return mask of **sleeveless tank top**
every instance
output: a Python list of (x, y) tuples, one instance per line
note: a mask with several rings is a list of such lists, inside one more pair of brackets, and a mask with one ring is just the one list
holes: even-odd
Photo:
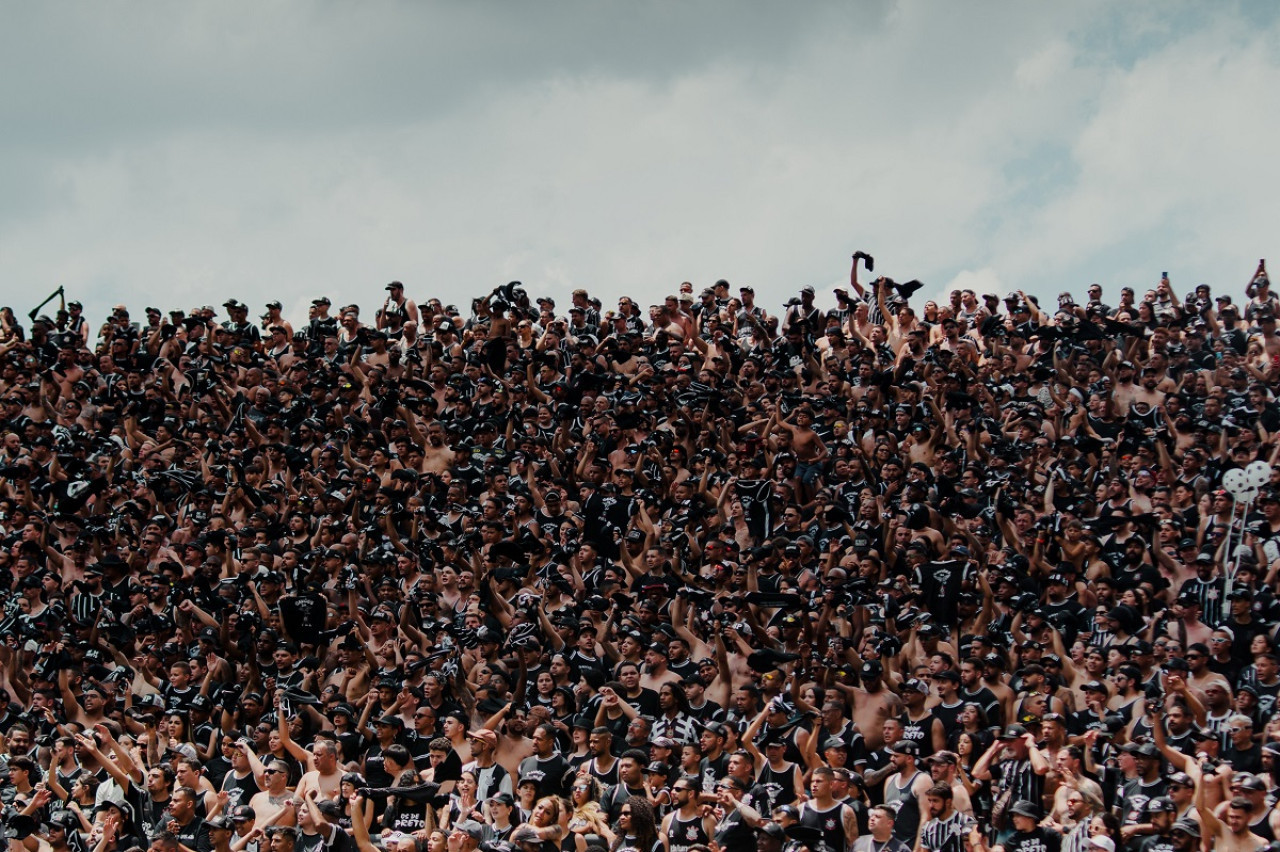
[(819, 830), (822, 834), (822, 841), (830, 848), (834, 850), (847, 850), (848, 842), (845, 836), (844, 824), (842, 818), (842, 804), (838, 802), (826, 810), (819, 810), (810, 802), (804, 802), (800, 812), (800, 823), (805, 826)]
[(894, 836), (901, 840), (914, 840), (919, 827), (921, 815), (918, 801), (911, 788), (916, 778), (921, 774), (917, 770), (907, 782), (904, 788), (895, 781), (885, 784), (885, 803), (897, 811), (893, 832)]

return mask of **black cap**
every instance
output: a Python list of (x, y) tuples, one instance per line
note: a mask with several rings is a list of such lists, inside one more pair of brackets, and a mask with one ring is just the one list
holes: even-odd
[(1231, 786), (1235, 787), (1238, 786), (1250, 792), (1266, 792), (1267, 788), (1266, 784), (1262, 779), (1255, 775), (1248, 773), (1240, 773), (1233, 776), (1231, 780)]

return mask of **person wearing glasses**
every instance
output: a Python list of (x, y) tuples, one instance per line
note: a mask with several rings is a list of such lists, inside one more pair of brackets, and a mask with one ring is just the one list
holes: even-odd
[(1232, 769), (1237, 773), (1257, 773), (1261, 771), (1261, 747), (1253, 740), (1254, 723), (1247, 715), (1235, 714), (1228, 719), (1226, 731), (1227, 737), (1227, 746), (1222, 754), (1222, 760), (1231, 764)]
[(255, 794), (248, 803), (261, 823), (268, 825), (296, 826), (296, 813), (292, 805), (293, 793), (288, 789), (289, 767), (284, 761), (276, 760), (271, 762), (262, 770), (260, 782), (264, 787), (262, 791)]
[(715, 830), (715, 820), (710, 813), (705, 811), (700, 800), (701, 788), (698, 776), (683, 775), (676, 782), (672, 789), (674, 809), (664, 818), (661, 828), (660, 837), (666, 852), (687, 852), (692, 846), (708, 844)]

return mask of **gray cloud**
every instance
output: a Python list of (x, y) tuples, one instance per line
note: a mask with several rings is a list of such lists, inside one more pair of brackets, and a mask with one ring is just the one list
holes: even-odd
[(582, 285), (610, 300), (623, 292), (656, 298), (683, 280), (751, 282), (774, 305), (805, 283), (829, 286), (847, 277), (848, 253), (859, 247), (875, 252), (889, 275), (927, 280), (938, 293), (954, 283), (1048, 293), (1096, 279), (1119, 286), (1170, 268), (1185, 277), (1237, 284), (1235, 267), (1266, 253), (1274, 205), (1260, 192), (1277, 170), (1266, 148), (1278, 121), (1264, 107), (1280, 79), (1268, 48), (1278, 34), (1274, 11), (1258, 6), (1216, 8), (1210, 21), (1193, 5), (901, 3), (847, 4), (512, 4), (11, 4), (0, 40), (0, 86), (12, 130), (0, 138), (0, 252), (7, 258), (4, 298), (22, 310), (28, 295), (63, 282), (98, 316), (113, 301), (190, 306), (235, 296), (254, 304), (279, 295), (297, 317), (314, 293), (373, 306), (386, 279), (401, 278), (419, 295), (440, 294), (459, 302), (513, 277), (561, 296)]

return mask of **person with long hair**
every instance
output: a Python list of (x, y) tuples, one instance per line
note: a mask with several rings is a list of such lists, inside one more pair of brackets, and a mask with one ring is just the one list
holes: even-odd
[(987, 732), (991, 726), (983, 706), (975, 702), (966, 702), (958, 715), (959, 726), (948, 736), (948, 751), (958, 751), (958, 743), (962, 734), (967, 734), (974, 740), (974, 744), (978, 747), (978, 755), (991, 744)]
[(532, 829), (544, 845), (548, 843), (559, 843), (564, 836), (565, 830), (561, 823), (562, 809), (561, 800), (554, 796), (547, 796), (538, 800), (534, 806), (527, 821), (513, 832), (513, 837), (528, 833), (525, 829)]
[(613, 827), (613, 837), (609, 845), (610, 852), (653, 852), (658, 848), (657, 823), (654, 810), (648, 802), (633, 796), (621, 806), (617, 821)]
[(363, 776), (358, 772), (350, 771), (342, 775), (340, 783), (341, 794), (338, 801), (342, 808), (338, 826), (349, 833), (353, 833), (353, 819), (360, 818), (363, 822), (367, 831), (372, 826), (374, 815), (374, 804), (372, 800), (363, 799), (359, 811), (354, 810), (352, 798), (356, 791), (366, 786), (366, 782)]
[(441, 827), (448, 828), (467, 820), (483, 822), (485, 817), (481, 811), (481, 805), (477, 800), (477, 783), (476, 774), (472, 771), (464, 770), (454, 793), (450, 795), (448, 804), (441, 815), (440, 820)]
[(570, 833), (587, 838), (592, 835), (607, 836), (608, 828), (607, 816), (601, 809), (599, 801), (602, 790), (600, 782), (588, 774), (582, 773), (575, 778), (570, 791), (570, 804), (572, 809), (567, 828)]

